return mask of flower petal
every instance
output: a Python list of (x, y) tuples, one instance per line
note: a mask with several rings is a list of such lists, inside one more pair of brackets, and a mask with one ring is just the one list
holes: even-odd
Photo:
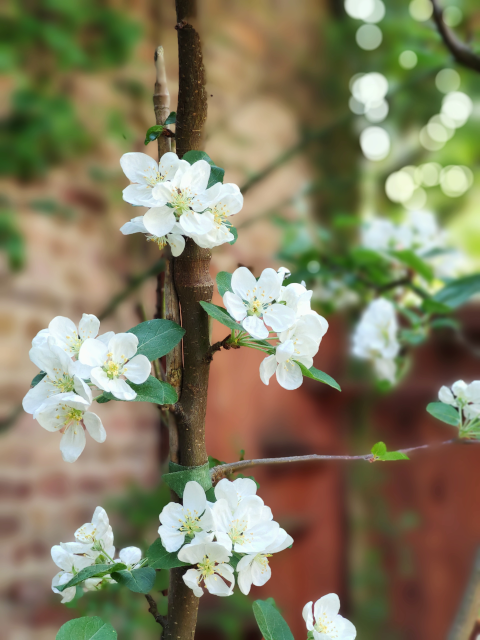
[(265, 358), (260, 365), (260, 376), (261, 380), (265, 385), (269, 385), (269, 381), (271, 377), (272, 377), (276, 370), (277, 364), (275, 355), (270, 355)]
[(48, 398), (58, 393), (57, 389), (48, 377), (45, 377), (34, 387), (29, 390), (22, 401), (22, 407), (26, 413), (32, 414), (39, 409)]
[(287, 341), (278, 345), (276, 349), (276, 359), (278, 363), (282, 363), (290, 359), (294, 353), (295, 349), (294, 348), (294, 344), (292, 340), (287, 340)]
[(453, 406), (457, 406), (457, 403), (453, 394), (451, 390), (446, 386), (442, 386), (439, 391), (438, 396), (440, 401), (446, 404), (452, 405)]
[(179, 219), (179, 223), (183, 231), (187, 234), (195, 234), (200, 235), (208, 233), (213, 227), (214, 221), (213, 216), (209, 212), (202, 214), (192, 211), (183, 212)]
[(84, 313), (79, 323), (79, 334), (82, 340), (85, 340), (89, 338), (96, 338), (100, 327), (100, 322), (98, 318), (92, 314), (86, 314)]
[(128, 235), (140, 232), (144, 233), (148, 233), (143, 221), (143, 216), (139, 216), (134, 218), (128, 222), (123, 225), (120, 229), (123, 235)]
[(301, 369), (295, 362), (289, 361), (277, 365), (276, 374), (278, 383), (284, 388), (288, 390), (294, 390), (300, 387), (303, 382), (303, 375)]
[(314, 607), (314, 618), (316, 622), (322, 614), (325, 614), (327, 618), (331, 621), (337, 616), (340, 609), (340, 601), (338, 595), (333, 593), (331, 593), (324, 596), (315, 602)]
[(269, 336), (269, 332), (267, 328), (262, 320), (256, 316), (248, 316), (242, 321), (242, 325), (245, 330), (253, 337), (259, 339), (265, 339)]
[(178, 234), (167, 234), (167, 240), (171, 248), (172, 256), (177, 257), (183, 253), (185, 246), (185, 240), (183, 236)]
[(243, 300), (250, 300), (253, 294), (253, 290), (257, 287), (257, 282), (253, 274), (245, 267), (239, 267), (232, 273), (231, 285), (233, 292), (239, 296)]
[(252, 563), (252, 581), (255, 586), (263, 586), (271, 577), (271, 569), (268, 562), (267, 558), (259, 558)]
[(135, 355), (137, 350), (138, 340), (137, 336), (132, 333), (120, 333), (113, 336), (108, 345), (108, 350), (111, 354), (111, 357), (114, 362), (123, 364), (124, 363)]
[(123, 155), (120, 160), (120, 164), (127, 178), (134, 183), (141, 183), (146, 184), (157, 179), (159, 167), (156, 161), (148, 155), (140, 152), (130, 152)]
[(153, 190), (150, 186), (142, 184), (132, 184), (123, 189), (122, 196), (124, 201), (135, 206), (151, 207), (156, 205), (156, 202), (153, 196)]
[(279, 297), (281, 288), (277, 272), (271, 268), (265, 268), (257, 282), (258, 292), (257, 297), (263, 294), (265, 301), (271, 302)]
[(146, 381), (150, 374), (151, 370), (151, 363), (145, 355), (140, 354), (133, 357), (124, 368), (123, 373), (127, 379), (136, 384), (140, 384)]
[(309, 631), (313, 629), (313, 615), (312, 611), (313, 603), (314, 602), (310, 601), (304, 607), (302, 611), (302, 615), (306, 623), (307, 629)]
[(171, 232), (175, 224), (176, 219), (172, 208), (165, 206), (155, 206), (147, 211), (143, 220), (145, 227), (149, 233), (157, 237), (162, 237)]
[(109, 391), (117, 398), (121, 400), (128, 401), (134, 400), (137, 394), (124, 380), (118, 378), (113, 380), (109, 381)]
[(67, 353), (74, 353), (73, 349), (70, 348), (69, 344), (71, 340), (75, 340), (78, 338), (76, 325), (68, 318), (61, 316), (56, 316), (49, 324), (48, 330), (50, 334), (55, 340), (61, 344), (64, 349), (67, 348)]
[(172, 180), (176, 173), (180, 163), (178, 156), (172, 152), (167, 152), (160, 158), (159, 167), (159, 171), (163, 180)]
[(210, 177), (211, 167), (205, 160), (199, 160), (189, 167), (183, 174), (180, 181), (180, 190), (189, 189), (193, 192), (200, 192), (205, 191)]
[(97, 339), (87, 339), (82, 345), (79, 352), (79, 361), (83, 364), (95, 367), (103, 365), (107, 358), (108, 348), (104, 343)]
[(90, 435), (95, 441), (99, 443), (103, 443), (106, 438), (106, 432), (101, 420), (97, 415), (92, 412), (84, 412), (83, 421), (86, 428)]
[(85, 447), (86, 441), (85, 432), (82, 426), (77, 423), (75, 423), (67, 428), (60, 442), (60, 448), (62, 455), (64, 461), (72, 463), (72, 462), (76, 461), (83, 451)]
[(216, 574), (208, 576), (205, 580), (205, 586), (210, 593), (217, 596), (224, 597), (232, 595), (233, 591), (233, 584), (228, 585), (220, 578)]
[(120, 561), (128, 565), (133, 565), (138, 563), (141, 559), (142, 553), (140, 549), (132, 546), (133, 547), (127, 547), (121, 550), (119, 554)]
[(198, 584), (200, 580), (201, 576), (201, 572), (195, 569), (189, 569), (182, 577), (184, 582), (193, 592), (196, 597), (201, 597), (203, 594), (203, 590)]
[(269, 306), (264, 314), (264, 322), (274, 330), (277, 332), (283, 331), (292, 326), (295, 321), (295, 313), (292, 309), (280, 304), (274, 304)]
[(189, 510), (192, 515), (196, 512), (198, 518), (205, 511), (206, 505), (206, 498), (205, 491), (197, 481), (190, 481), (186, 483), (183, 496), (183, 503), (184, 509)]
[(109, 392), (110, 390), (110, 380), (108, 377), (106, 372), (100, 367), (96, 367), (91, 370), (90, 378), (93, 384), (95, 384), (98, 389)]
[[(188, 544), (181, 549), (178, 554), (178, 559), (189, 564), (196, 564), (202, 560), (206, 554), (206, 548), (207, 544), (196, 544), (194, 545)], [(207, 543), (210, 544), (216, 544), (214, 543)]]

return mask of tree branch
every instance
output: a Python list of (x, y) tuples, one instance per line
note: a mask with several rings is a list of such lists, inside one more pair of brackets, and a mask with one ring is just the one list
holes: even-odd
[(480, 57), (472, 51), (469, 47), (459, 40), (455, 34), (446, 24), (443, 19), (443, 10), (440, 6), (437, 0), (431, 0), (433, 9), (433, 18), (436, 24), (439, 33), (445, 45), (458, 63), (466, 67), (474, 70), (480, 73)]
[(221, 350), (223, 348), (226, 350), (232, 349), (237, 349), (241, 348), (240, 345), (231, 342), (232, 338), (231, 333), (222, 340), (211, 345), (205, 355), (204, 360), (207, 362), (212, 362), (214, 353)]
[(479, 613), (480, 605), (480, 550), (477, 550), (471, 575), (457, 615), (449, 634), (447, 640), (467, 640), (472, 632)]
[[(361, 455), (326, 455), (314, 454), (302, 456), (295, 456), (276, 458), (271, 458), (244, 460), (220, 465), (213, 467), (210, 471), (212, 482), (214, 486), (223, 478), (230, 474), (250, 468), (254, 466), (266, 466), (297, 463), (310, 462), (341, 461), (362, 461), (373, 462), (375, 457), (372, 453)], [(438, 443), (421, 445), (397, 450), (405, 454), (421, 450), (437, 448), (442, 446), (454, 444), (480, 444), (479, 440), (471, 440), (454, 438), (449, 440)]]
[[(168, 88), (166, 73), (163, 46), (158, 46), (154, 57), (156, 69), (156, 79), (153, 100), (156, 122), (157, 125), (164, 125), (165, 121), (168, 117), (170, 112), (170, 94)], [(157, 139), (158, 145), (158, 149), (159, 159), (163, 155), (171, 150), (171, 138), (161, 134)]]
[(164, 627), (166, 626), (167, 620), (165, 616), (159, 614), (157, 604), (153, 597), (149, 594), (145, 594), (146, 599), (149, 604), (149, 609), (147, 610), (151, 613), (154, 618), (156, 622)]

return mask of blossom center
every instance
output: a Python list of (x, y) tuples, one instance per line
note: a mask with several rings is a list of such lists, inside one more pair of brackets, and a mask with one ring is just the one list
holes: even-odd
[(202, 530), (198, 523), (200, 519), (195, 510), (193, 515), (188, 509), (185, 515), (184, 519), (180, 520), (181, 524), (179, 530), (190, 536), (194, 536), (198, 532), (202, 531)]
[(166, 246), (167, 242), (166, 236), (161, 236), (161, 237), (150, 235), (148, 236), (147, 237), (147, 241), (156, 243), (158, 247), (161, 250)]
[(272, 556), (272, 554), (263, 554), (259, 553), (255, 558), (255, 560), (261, 567), (261, 569), (262, 573), (266, 571), (269, 564), (268, 558)]
[(332, 640), (338, 637), (338, 631), (336, 627), (331, 620), (330, 621), (325, 613), (322, 613), (320, 617), (317, 620), (313, 628), (320, 633), (327, 634)]
[(260, 300), (256, 299), (255, 300), (251, 302), (247, 311), (248, 315), (253, 316), (261, 317), (263, 314), (263, 304)]
[(111, 360), (104, 366), (104, 370), (106, 373), (108, 378), (112, 380), (119, 377), (123, 372), (123, 369), (121, 365)]
[(157, 171), (153, 174), (149, 174), (148, 175), (146, 171), (144, 179), (147, 186), (151, 188), (155, 187), (158, 183), (163, 181), (165, 179), (159, 171)]
[(198, 568), (202, 574), (203, 580), (209, 576), (215, 574), (215, 569), (216, 563), (207, 556), (204, 556), (203, 560), (198, 564)]
[(185, 193), (177, 189), (177, 193), (173, 193), (170, 203), (176, 211), (177, 215), (181, 215), (186, 212), (190, 209), (190, 203), (192, 198)]
[(66, 341), (68, 345), (73, 353), (73, 355), (77, 356), (83, 343), (83, 340), (76, 334), (72, 336), (66, 336)]
[(65, 420), (64, 422), (65, 426), (69, 426), (72, 423), (77, 423), (77, 424), (82, 420), (83, 416), (83, 411), (79, 409), (72, 408), (68, 408), (69, 409), (65, 415)]
[(245, 536), (245, 532), (247, 528), (247, 522), (243, 520), (241, 521), (237, 519), (233, 521), (229, 530), (228, 534), (233, 544), (237, 544), (242, 545), (247, 541), (247, 537)]
[(73, 377), (66, 374), (64, 374), (60, 377), (57, 377), (53, 383), (60, 393), (68, 393), (74, 391), (74, 381)]

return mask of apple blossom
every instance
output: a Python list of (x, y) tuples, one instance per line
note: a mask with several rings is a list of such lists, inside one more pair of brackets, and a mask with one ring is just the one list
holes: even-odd
[(236, 510), (242, 500), (257, 493), (257, 486), (253, 479), (247, 478), (238, 478), (233, 481), (224, 478), (219, 481), (214, 490), (215, 496), (217, 500), (223, 499), (227, 500), (229, 506), (232, 512)]
[(198, 482), (188, 481), (185, 487), (183, 495), (183, 506), (172, 501), (164, 507), (159, 517), (161, 524), (158, 531), (163, 545), (168, 552), (176, 552), (184, 543), (186, 537), (191, 538), (203, 531), (211, 531), (213, 523), (210, 508), (207, 504), (205, 491)]
[(168, 152), (162, 156), (159, 163), (145, 153), (131, 152), (123, 155), (120, 161), (121, 166), (128, 179), (133, 183), (123, 190), (123, 199), (127, 202), (133, 205), (151, 207), (156, 205), (152, 195), (152, 191), (155, 186), (160, 183), (167, 180), (172, 180), (176, 173), (180, 163), (180, 161), (175, 153)]
[(262, 586), (271, 578), (271, 571), (268, 559), (272, 554), (282, 551), (289, 547), (293, 544), (293, 538), (283, 529), (278, 529), (276, 537), (273, 542), (269, 545), (260, 553), (250, 553), (241, 558), (237, 565), (238, 579), (238, 585), (242, 593), (248, 595), (250, 591), (252, 584), (256, 586)]
[(378, 378), (395, 382), (396, 365), (394, 359), (398, 354), (400, 347), (397, 337), (398, 327), (394, 306), (390, 301), (384, 298), (378, 298), (370, 303), (362, 316), (353, 336), (353, 354), (357, 357), (373, 361)]
[(228, 596), (232, 595), (235, 582), (234, 574), (234, 570), (228, 563), (230, 555), (227, 549), (223, 545), (216, 542), (206, 542), (208, 543), (190, 544), (183, 547), (180, 551), (178, 555), (179, 560), (191, 564), (196, 565), (196, 568), (187, 570), (183, 576), (184, 582), (193, 592), (198, 597), (203, 596), (203, 590), (200, 584), (203, 581), (207, 589), (211, 594), (219, 596)]
[(138, 339), (133, 333), (121, 333), (113, 336), (107, 345), (98, 340), (89, 339), (84, 342), (80, 350), (79, 356), (80, 362), (92, 367), (90, 375), (92, 381), (98, 388), (111, 393), (120, 400), (132, 400), (136, 397), (136, 393), (125, 381), (121, 376), (136, 384), (140, 384), (146, 381), (151, 372), (151, 363), (145, 355), (136, 355)]
[(281, 283), (277, 272), (270, 268), (265, 269), (257, 281), (251, 272), (245, 267), (240, 267), (232, 273), (231, 286), (233, 293), (228, 291), (223, 295), (223, 300), (228, 312), (236, 321), (240, 321), (243, 328), (253, 337), (259, 339), (265, 339), (270, 335), (266, 325), (270, 326), (275, 331), (284, 331), (292, 325), (295, 319), (295, 312), (283, 304), (275, 303), (281, 292)]
[(39, 346), (33, 346), (29, 353), (31, 361), (47, 374), (38, 384), (29, 390), (22, 401), (22, 405), (25, 411), (32, 414), (40, 408), (45, 401), (55, 395), (74, 392), (81, 393), (88, 393), (88, 387), (82, 379), (86, 374), (79, 361), (73, 361), (65, 351), (57, 345), (54, 338), (50, 336)]
[(52, 580), (52, 590), (56, 593), (61, 593), (62, 597), (61, 603), (69, 602), (75, 597), (76, 591), (76, 586), (70, 587), (61, 592), (56, 587), (66, 584), (81, 570), (95, 563), (94, 559), (83, 555), (77, 555), (65, 548), (65, 545), (55, 545), (51, 550), (51, 555), (54, 562), (62, 570), (56, 574)]
[(439, 392), (438, 396), (441, 402), (455, 407), (462, 411), (464, 415), (469, 421), (480, 417), (480, 381), (475, 381), (467, 385), (463, 380), (459, 380), (452, 385), (451, 389), (446, 386), (442, 386)]
[(85, 428), (94, 440), (100, 443), (104, 442), (106, 438), (106, 433), (101, 420), (95, 413), (88, 411), (93, 399), (89, 387), (81, 388), (77, 387), (78, 393), (66, 393), (55, 395), (46, 400), (40, 408), (36, 410), (33, 416), (45, 430), (53, 432), (60, 430), (63, 434), (60, 444), (60, 448), (64, 461), (69, 462), (76, 461), (86, 445)]
[(146, 228), (143, 221), (144, 216), (139, 216), (124, 224), (119, 230), (125, 235), (129, 235), (135, 233), (143, 233), (147, 235), (147, 241), (155, 242), (161, 251), (168, 244), (170, 245), (173, 257), (177, 257), (182, 253), (185, 247), (185, 241), (182, 235), (181, 236), (182, 230), (177, 223), (172, 230), (173, 232), (161, 237), (151, 235)]
[(91, 522), (85, 524), (78, 528), (74, 535), (77, 542), (89, 548), (89, 555), (93, 555), (98, 562), (99, 557), (102, 562), (105, 560), (104, 554), (112, 563), (115, 552), (115, 548), (113, 544), (113, 530), (109, 523), (109, 519), (107, 513), (102, 507), (98, 506), (95, 510)]
[(49, 336), (53, 338), (56, 344), (64, 349), (66, 353), (73, 357), (78, 357), (81, 346), (86, 339), (91, 338), (95, 338), (105, 343), (107, 343), (115, 333), (111, 331), (99, 336), (100, 320), (94, 315), (84, 313), (77, 328), (73, 321), (68, 318), (62, 316), (58, 316), (52, 319), (47, 329), (41, 330), (35, 337), (32, 342), (32, 346), (40, 346), (46, 342)]
[(212, 248), (228, 242), (232, 242), (235, 238), (230, 230), (231, 226), (228, 218), (241, 210), (243, 206), (243, 197), (238, 186), (230, 183), (225, 184), (217, 183), (211, 189), (212, 193), (216, 187), (217, 195), (214, 200), (210, 203), (208, 212), (204, 214), (213, 220), (213, 227), (209, 232), (203, 235), (190, 235), (201, 248)]
[(129, 570), (140, 562), (142, 554), (141, 549), (134, 547), (127, 547), (122, 549), (119, 553), (119, 557), (118, 561), (126, 565)]
[[(353, 624), (348, 620), (339, 615), (340, 603), (338, 596), (332, 593), (322, 597), (313, 604), (313, 602), (307, 603), (303, 609), (302, 614), (308, 630), (313, 632), (313, 636), (314, 640), (354, 640), (356, 637), (356, 630)], [(313, 616), (312, 613), (312, 604), (313, 606)]]

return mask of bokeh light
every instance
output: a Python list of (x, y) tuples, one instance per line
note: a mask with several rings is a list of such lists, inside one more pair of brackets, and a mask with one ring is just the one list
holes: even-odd
[(405, 50), (400, 54), (399, 59), (399, 63), (402, 68), (406, 69), (410, 69), (414, 68), (417, 64), (418, 58), (417, 54), (413, 51), (409, 50)]
[(440, 173), (442, 168), (440, 164), (432, 162), (426, 163), (416, 168), (415, 175), (415, 181), (419, 184), (429, 187), (435, 186), (439, 184), (440, 177)]
[(443, 19), (446, 24), (451, 27), (455, 27), (461, 23), (463, 19), (463, 14), (460, 8), (456, 6), (452, 5), (445, 8), (443, 12)]
[(438, 72), (435, 79), (435, 82), (437, 89), (443, 93), (447, 94), (451, 92), (457, 91), (460, 86), (460, 82), (461, 82), (459, 74), (453, 69), (449, 68), (445, 68)]
[(473, 108), (473, 103), (469, 96), (464, 93), (456, 91), (458, 92), (452, 92), (446, 95), (443, 100), (442, 103), (441, 113), (445, 115), (451, 119), (456, 127), (460, 127), (465, 124), (472, 112)]
[(420, 21), (426, 21), (432, 16), (433, 10), (430, 0), (412, 0), (409, 6), (409, 10), (410, 14), (415, 20)]
[(344, 6), (346, 12), (350, 17), (361, 20), (364, 20), (375, 11), (375, 0), (345, 0)]
[(364, 21), (370, 23), (378, 23), (384, 18), (385, 14), (385, 4), (380, 0), (374, 0), (374, 5), (373, 9), (370, 14), (363, 18)]
[(384, 159), (388, 154), (390, 150), (390, 138), (386, 130), (380, 127), (373, 126), (365, 128), (360, 135), (360, 145), (363, 153), (367, 159), (374, 161), (379, 161)]
[(401, 170), (393, 173), (386, 179), (385, 189), (387, 197), (393, 202), (403, 203), (409, 200), (412, 196), (416, 187), (415, 183), (409, 172)]
[(357, 30), (356, 35), (356, 41), (359, 47), (365, 50), (373, 50), (379, 47), (383, 39), (383, 35), (381, 29), (374, 24), (364, 24)]
[(447, 166), (440, 172), (440, 188), (444, 194), (450, 197), (458, 197), (464, 194), (473, 184), (473, 175), (471, 170), (465, 166)]

